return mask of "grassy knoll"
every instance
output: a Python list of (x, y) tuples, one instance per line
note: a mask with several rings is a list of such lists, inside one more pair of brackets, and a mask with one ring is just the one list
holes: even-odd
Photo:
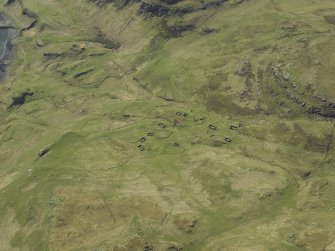
[(335, 60), (335, 5), (332, 0), (314, 1), (310, 0), (168, 1), (46, 0), (2, 1), (1, 9), (22, 33), (12, 41), (16, 56), (10, 60), (7, 79), (0, 85), (0, 250), (147, 250), (225, 250), (229, 251), (262, 250), (335, 250), (335, 202), (334, 122), (335, 112), (334, 64)]

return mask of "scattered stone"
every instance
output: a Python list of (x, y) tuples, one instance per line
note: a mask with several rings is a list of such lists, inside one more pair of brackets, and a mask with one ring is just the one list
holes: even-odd
[(271, 197), (272, 197), (273, 193), (271, 191), (267, 191), (269, 192), (266, 192), (260, 195), (259, 198), (260, 199), (265, 199)]
[(237, 126), (231, 125), (230, 128), (232, 130), (237, 130), (239, 128)]
[(307, 170), (304, 170), (299, 172), (299, 176), (301, 176), (303, 178), (307, 178), (311, 175), (311, 171), (309, 170), (305, 171)]
[(148, 132), (148, 134), (147, 135), (151, 137), (155, 135), (155, 133), (153, 132)]
[(205, 123), (203, 122), (207, 119), (203, 117), (203, 118), (194, 119), (194, 122), (199, 125)]
[(197, 144), (201, 144), (202, 143), (201, 140), (195, 140), (197, 141), (192, 141), (191, 144), (193, 145)]
[(179, 116), (187, 117), (189, 115), (187, 113), (181, 112), (176, 112), (176, 115)]
[(180, 147), (182, 146), (178, 143), (174, 143), (173, 146), (176, 147)]
[(217, 129), (216, 126), (210, 124), (208, 127), (208, 128), (212, 130), (216, 130)]
[(213, 28), (205, 27), (202, 29), (203, 32), (207, 34), (215, 32), (219, 31), (218, 30)]
[(145, 149), (143, 145), (138, 145), (137, 147), (140, 151), (144, 151)]
[(138, 14), (143, 15), (148, 17), (159, 16), (159, 17), (164, 15), (168, 13), (169, 10), (170, 9), (166, 7), (158, 4), (156, 4), (142, 1), (140, 7), (138, 11)]
[(285, 71), (284, 71), (282, 75), (284, 80), (286, 81), (290, 80), (291, 77), (289, 72)]
[(47, 155), (50, 150), (48, 147), (44, 147), (46, 148), (41, 149), (39, 153), (38, 152), (38, 157), (41, 158)]
[(227, 142), (232, 142), (232, 139), (228, 138), (229, 137), (224, 137), (224, 140)]
[(163, 129), (167, 127), (165, 124), (161, 123), (157, 124), (159, 125), (159, 127), (163, 128)]
[(148, 139), (145, 137), (143, 137), (139, 139), (139, 142), (144, 142)]

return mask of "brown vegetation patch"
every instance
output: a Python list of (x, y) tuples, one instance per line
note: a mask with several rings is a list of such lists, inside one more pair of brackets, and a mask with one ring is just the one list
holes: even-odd
[(135, 198), (127, 198), (116, 200), (108, 200), (99, 194), (94, 192), (86, 192), (76, 189), (64, 189), (55, 195), (57, 203), (53, 203), (54, 208), (50, 217), (50, 223), (52, 226), (50, 243), (51, 247), (67, 250), (73, 248), (84, 248), (93, 247), (103, 242), (108, 242), (111, 246), (117, 240), (122, 237), (123, 233), (126, 233), (131, 224), (132, 219), (138, 216), (152, 222), (161, 222), (164, 216), (164, 212), (154, 203), (139, 197)]

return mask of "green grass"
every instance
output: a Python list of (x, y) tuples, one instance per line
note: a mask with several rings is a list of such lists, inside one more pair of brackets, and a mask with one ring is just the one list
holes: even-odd
[[(333, 121), (305, 111), (308, 106), (323, 107), (318, 96), (334, 102), (334, 26), (326, 17), (335, 15), (333, 1), (327, 0), (317, 3), (313, 1), (228, 1), (219, 7), (200, 10), (180, 16), (145, 17), (137, 14), (140, 3), (130, 3), (122, 8), (112, 4), (100, 8), (85, 0), (54, 0), (44, 1), (24, 0), (22, 6), (38, 16), (37, 25), (14, 39), (15, 55), (10, 61), (9, 75), (0, 87), (0, 250), (144, 250), (146, 246), (155, 250), (231, 250), (322, 250), (334, 242), (334, 172)], [(23, 16), (18, 2), (5, 7), (1, 0), (2, 9), (20, 29), (32, 20)], [(28, 90), (35, 92), (23, 105), (7, 111), (12, 97)], [(179, 26), (193, 24), (195, 29), (173, 36), (166, 26)], [(193, 0), (180, 2), (170, 8), (196, 7), (202, 4)], [(109, 49), (109, 41), (121, 43), (118, 49)], [(203, 30), (206, 26), (218, 30), (207, 35)], [(41, 158), (37, 155), (46, 147), (50, 151)], [(216, 125), (216, 130), (209, 129), (209, 125)], [(82, 43), (86, 46), (84, 51), (79, 47)], [(163, 97), (175, 99), (169, 102)], [(176, 112), (187, 113), (185, 117)], [(236, 131), (229, 126), (238, 126)]]

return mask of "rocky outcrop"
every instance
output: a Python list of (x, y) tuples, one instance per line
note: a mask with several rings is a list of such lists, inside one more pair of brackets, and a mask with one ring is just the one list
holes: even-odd
[(38, 16), (32, 12), (27, 9), (23, 9), (22, 11), (22, 15), (25, 16), (27, 16), (30, 20), (31, 18), (31, 22), (29, 24), (22, 28), (22, 31), (31, 29), (32, 28), (36, 25), (38, 20)]
[(156, 16), (160, 17), (168, 13), (169, 12), (169, 8), (162, 5), (146, 2), (142, 2), (138, 11), (138, 14), (143, 15), (147, 17), (151, 17)]
[(31, 96), (35, 95), (34, 94), (33, 92), (27, 91), (25, 92), (24, 92), (18, 95), (13, 97), (12, 100), (12, 102), (8, 108), (9, 109), (10, 109), (16, 106), (20, 106), (24, 104), (26, 101), (26, 97)]
[(195, 25), (193, 24), (186, 24), (174, 25), (170, 26), (165, 23), (167, 22), (163, 22), (162, 25), (163, 30), (164, 32), (163, 36), (166, 38), (170, 38), (177, 37), (181, 36), (182, 33), (188, 31), (194, 30), (195, 29)]
[(335, 16), (325, 16), (325, 21), (330, 24), (335, 25)]
[[(114, 4), (112, 5), (118, 9), (122, 9), (128, 5), (133, 1), (131, 0), (88, 0), (88, 1), (93, 3), (94, 4), (99, 8), (102, 8), (108, 5), (109, 4)], [(134, 0), (136, 1), (138, 0)]]

